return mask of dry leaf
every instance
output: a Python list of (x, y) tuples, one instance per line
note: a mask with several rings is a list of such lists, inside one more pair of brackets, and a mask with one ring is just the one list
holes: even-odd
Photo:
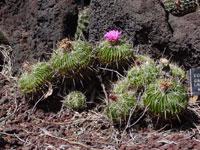
[(50, 84), (49, 83), (49, 88), (47, 93), (44, 95), (44, 99), (45, 99), (50, 96), (52, 95), (53, 91), (52, 85)]
[(198, 99), (198, 96), (194, 96), (189, 99), (189, 103), (194, 104), (195, 104)]

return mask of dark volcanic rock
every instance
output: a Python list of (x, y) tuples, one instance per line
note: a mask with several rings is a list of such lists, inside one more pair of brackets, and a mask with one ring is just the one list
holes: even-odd
[(35, 62), (39, 60), (48, 59), (47, 53), (51, 52), (53, 47), (55, 46), (56, 42), (66, 37), (73, 37), (76, 29), (78, 14), (77, 6), (74, 0), (11, 0), (6, 0), (0, 2), (0, 23), (4, 31), (8, 34), (10, 43), (14, 50), (13, 53), (14, 72), (18, 71), (24, 61), (27, 60), (31, 62)]
[(163, 6), (160, 0), (118, 0), (120, 1), (112, 0), (108, 1), (96, 0), (92, 0), (91, 3), (91, 13), (90, 11), (91, 23), (89, 29), (89, 37), (91, 42), (99, 41), (108, 30), (115, 29), (122, 31), (122, 37), (127, 39), (135, 46), (140, 46), (139, 52), (145, 54), (143, 53), (148, 53), (155, 58), (159, 58), (164, 56), (170, 58), (184, 66), (187, 69), (200, 65), (200, 61), (198, 60), (200, 47), (199, 37), (200, 27), (200, 13), (196, 12), (188, 14), (182, 17), (175, 17), (169, 14), (165, 11)]
[(90, 40), (98, 40), (109, 30), (114, 29), (118, 29), (123, 32), (123, 36), (130, 40), (132, 44), (136, 45), (141, 44), (150, 45), (167, 43), (171, 37), (172, 33), (168, 23), (166, 20), (166, 15), (165, 11), (158, 0), (122, 0), (118, 1), (114, 0), (107, 1), (97, 0), (91, 0), (91, 13), (90, 35)]
[(170, 40), (168, 44), (169, 49), (171, 50), (174, 57), (174, 60), (176, 60), (186, 67), (188, 69), (192, 67), (195, 67), (200, 66), (200, 60), (199, 62), (200, 52), (200, 14), (199, 12), (195, 12), (184, 16), (182, 17), (175, 17), (171, 15), (169, 17), (169, 22), (173, 30), (173, 36)]

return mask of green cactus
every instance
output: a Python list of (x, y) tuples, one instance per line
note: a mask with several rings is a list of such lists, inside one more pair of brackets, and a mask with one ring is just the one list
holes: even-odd
[(97, 52), (97, 57), (99, 61), (102, 65), (109, 66), (113, 66), (114, 68), (120, 66), (118, 65), (123, 66), (123, 64), (128, 64), (131, 59), (132, 59), (133, 55), (133, 50), (131, 46), (131, 45), (124, 41), (120, 41), (118, 42), (119, 44), (112, 45), (106, 40), (102, 42), (98, 45)]
[(137, 56), (136, 57), (135, 66), (130, 69), (127, 74), (127, 76), (131, 84), (131, 87), (134, 88), (138, 88), (138, 89), (142, 88), (147, 85), (158, 77), (158, 70), (155, 66), (154, 61), (148, 57), (143, 56), (139, 55)]
[(171, 73), (174, 78), (183, 79), (187, 76), (186, 75), (185, 71), (181, 68), (174, 64), (169, 64), (170, 70)]
[(128, 89), (129, 91), (131, 86), (129, 80), (127, 78), (123, 78), (125, 79), (119, 80), (115, 83), (113, 85), (113, 92), (112, 90), (113, 94), (121, 94), (128, 91)]
[(187, 105), (189, 98), (187, 93), (187, 89), (185, 88), (183, 84), (174, 80), (165, 79), (161, 79), (149, 85), (144, 94), (144, 100), (143, 98), (144, 106), (148, 106), (150, 111), (155, 115), (156, 115), (167, 120), (170, 119), (184, 111)]
[[(139, 63), (144, 64), (148, 64), (155, 65), (155, 64), (154, 60), (147, 56), (141, 55), (136, 55), (134, 56), (136, 61), (140, 61), (139, 62)], [(136, 62), (136, 63), (137, 63), (138, 62)]]
[(76, 29), (75, 38), (77, 40), (81, 40), (79, 39), (83, 40), (87, 40), (88, 38), (89, 31), (88, 27), (89, 23), (89, 8), (87, 8), (83, 10), (79, 13), (78, 22), (78, 24)]
[(87, 42), (78, 40), (80, 41), (72, 41), (70, 42), (71, 46), (67, 49), (59, 48), (57, 49), (55, 55), (54, 53), (50, 61), (54, 70), (56, 70), (57, 74), (62, 75), (66, 77), (73, 78), (78, 75), (78, 76), (82, 75), (82, 77), (84, 73), (88, 75), (87, 73), (87, 69), (89, 71), (90, 69), (93, 65), (94, 60), (94, 56), (92, 46), (87, 43)]
[(18, 85), (20, 89), (23, 93), (28, 95), (29, 94), (39, 93), (43, 92), (48, 89), (49, 83), (52, 79), (53, 73), (51, 68), (49, 64), (45, 62), (41, 62), (34, 64), (27, 69), (26, 70), (20, 77), (18, 83)]
[(4, 44), (9, 45), (9, 42), (7, 37), (0, 28), (0, 44)]
[(109, 96), (109, 108), (106, 108), (105, 110), (108, 117), (109, 118), (111, 119), (112, 117), (112, 121), (117, 124), (122, 123), (123, 123), (127, 122), (131, 111), (134, 107), (136, 103), (135, 93), (131, 91), (127, 91), (127, 92), (119, 94), (114, 94)]
[(159, 65), (157, 67), (159, 71), (160, 69), (160, 75), (162, 76), (166, 76), (167, 74), (167, 77), (173, 79), (177, 79), (181, 80), (185, 78), (186, 76), (186, 74), (184, 70), (180, 67), (179, 67), (175, 64), (170, 64), (168, 60), (163, 58), (162, 58)]
[(196, 11), (197, 7), (197, 3), (196, 0), (163, 0), (163, 3), (166, 10), (170, 13), (176, 16), (182, 16), (189, 13)]
[(68, 107), (74, 110), (79, 111), (85, 108), (86, 102), (86, 96), (82, 93), (78, 91), (72, 91), (74, 92), (70, 92), (67, 96), (66, 99), (66, 103), (67, 107)]

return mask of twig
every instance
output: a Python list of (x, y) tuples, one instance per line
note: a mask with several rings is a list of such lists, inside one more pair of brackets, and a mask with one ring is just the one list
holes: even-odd
[[(52, 133), (51, 133), (46, 130), (39, 127), (42, 132), (43, 130), (44, 135), (46, 135), (50, 137), (51, 137), (65, 141), (70, 144), (74, 145), (78, 145), (86, 148), (90, 148), (86, 145), (78, 142), (68, 140), (68, 139), (63, 138), (52, 135)], [(97, 149), (91, 148), (89, 149), (94, 150), (95, 150)]]
[(112, 69), (105, 68), (101, 67), (98, 68), (100, 69), (112, 72), (114, 72), (120, 76), (120, 77), (125, 78), (124, 76), (117, 71)]

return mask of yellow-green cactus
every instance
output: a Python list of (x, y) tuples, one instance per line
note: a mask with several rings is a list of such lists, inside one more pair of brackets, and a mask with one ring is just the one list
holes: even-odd
[(78, 24), (76, 29), (75, 38), (77, 40), (84, 40), (88, 39), (89, 29), (88, 30), (89, 20), (89, 8), (87, 8), (85, 9), (80, 11), (78, 19)]
[(144, 87), (157, 78), (158, 78), (158, 70), (155, 65), (153, 60), (151, 58), (139, 55), (137, 57), (136, 55), (135, 66), (133, 67), (128, 71), (127, 76), (131, 85), (132, 88), (139, 88), (139, 89)]
[(124, 123), (126, 123), (127, 122), (131, 111), (134, 107), (136, 103), (135, 93), (131, 91), (127, 91), (127, 92), (119, 94), (110, 94), (109, 97), (109, 108), (106, 108), (106, 113), (108, 117), (108, 118), (112, 119), (113, 122), (117, 124)]
[(170, 119), (185, 110), (189, 99), (189, 97), (187, 93), (187, 90), (184, 85), (174, 80), (164, 79), (159, 79), (158, 81), (154, 81), (156, 82), (150, 84), (145, 91), (144, 96), (143, 103), (144, 101), (144, 106), (147, 106), (152, 113), (157, 116), (166, 119)]
[(74, 110), (78, 111), (84, 109), (86, 105), (86, 96), (82, 93), (78, 91), (72, 91), (74, 92), (70, 92), (67, 96), (66, 99), (66, 103), (67, 107), (68, 107)]
[(47, 87), (49, 86), (49, 82), (52, 80), (53, 72), (49, 64), (45, 62), (41, 62), (34, 64), (31, 67), (30, 65), (25, 63), (24, 66), (25, 71), (20, 77), (18, 83), (18, 85), (21, 91), (25, 94), (31, 94), (44, 92), (48, 89)]
[(132, 59), (133, 55), (133, 50), (131, 46), (131, 45), (126, 42), (119, 42), (119, 44), (113, 45), (109, 44), (109, 42), (107, 41), (102, 41), (98, 46), (97, 57), (99, 61), (102, 65), (109, 66), (119, 66), (127, 63)]
[(77, 75), (81, 75), (85, 73), (89, 70), (91, 70), (88, 68), (92, 68), (94, 61), (94, 55), (93, 51), (92, 46), (87, 43), (87, 42), (78, 40), (80, 41), (69, 41), (68, 43), (61, 46), (56, 51), (56, 53), (54, 53), (50, 61), (54, 70), (58, 73), (57, 74), (67, 77), (73, 78)]
[(115, 83), (113, 85), (113, 91), (112, 89), (113, 94), (121, 94), (128, 91), (129, 89), (130, 91), (131, 85), (128, 79), (127, 78), (123, 78), (125, 79), (119, 80)]

